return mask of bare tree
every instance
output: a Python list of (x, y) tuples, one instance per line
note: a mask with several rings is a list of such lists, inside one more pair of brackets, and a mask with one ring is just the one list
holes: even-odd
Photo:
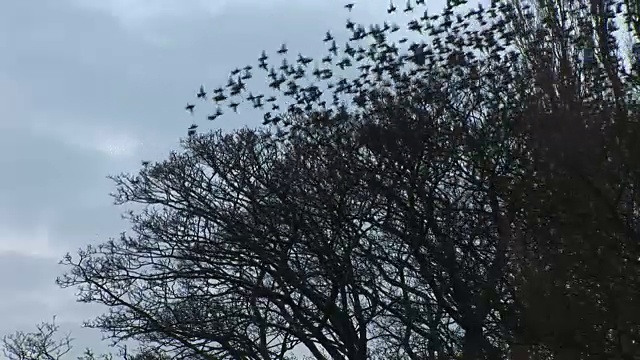
[[(28, 333), (22, 331), (18, 331), (3, 338), (2, 350), (5, 357), (10, 360), (56, 360), (69, 358), (69, 354), (73, 348), (72, 344), (74, 340), (69, 333), (56, 340), (59, 330), (59, 326), (55, 322), (56, 317), (54, 316), (52, 322), (44, 322), (36, 326), (37, 331)], [(125, 360), (166, 360), (170, 359), (167, 355), (161, 352), (156, 348), (143, 348), (131, 353), (126, 346), (119, 346), (118, 358)], [(88, 347), (81, 356), (77, 357), (77, 360), (114, 360), (114, 355), (110, 353), (104, 354), (97, 354)]]
[(81, 301), (96, 301), (112, 307), (115, 311), (98, 319), (93, 325), (110, 331), (119, 339), (132, 338), (171, 347), (176, 357), (197, 355), (206, 358), (287, 358), (295, 345), (302, 344), (318, 358), (364, 358), (367, 350), (367, 327), (377, 310), (366, 297), (377, 291), (360, 292), (361, 288), (374, 281), (365, 268), (355, 268), (353, 251), (364, 232), (354, 212), (366, 212), (366, 203), (350, 203), (350, 183), (339, 171), (349, 165), (335, 153), (323, 154), (327, 149), (291, 144), (288, 150), (270, 140), (267, 133), (245, 130), (234, 134), (213, 134), (188, 141), (186, 153), (171, 155), (169, 160), (143, 169), (138, 177), (122, 176), (113, 178), (118, 183), (117, 201), (121, 203), (132, 201), (150, 205), (142, 214), (130, 214), (136, 237), (127, 237), (81, 252), (75, 263), (69, 255), (65, 260), (73, 269), (58, 281), (62, 286), (82, 286)]
[(51, 323), (44, 322), (36, 326), (36, 332), (32, 332), (26, 333), (22, 331), (18, 331), (2, 338), (2, 347), (4, 356), (11, 360), (60, 360), (72, 349), (71, 345), (72, 339), (69, 334), (58, 340), (54, 337), (59, 329), (59, 326), (55, 324), (55, 315)]
[[(62, 286), (80, 289), (79, 301), (103, 303), (112, 311), (86, 324), (107, 331), (114, 340), (136, 339), (149, 346), (164, 346), (173, 359), (293, 359), (293, 348), (304, 347), (316, 359), (504, 359), (510, 354), (516, 358), (575, 359), (632, 356), (637, 337), (637, 249), (638, 109), (625, 100), (633, 83), (613, 56), (606, 7), (600, 2), (538, 2), (527, 8), (522, 2), (496, 2), (460, 13), (452, 2), (439, 17), (425, 13), (407, 23), (409, 30), (430, 33), (432, 44), (413, 43), (405, 54), (388, 38), (400, 28), (394, 24), (365, 25), (347, 21), (352, 37), (340, 52), (328, 33), (329, 55), (311, 75), (328, 84), (302, 84), (309, 59), (299, 54), (297, 67), (284, 61), (279, 71), (267, 70), (271, 87), (290, 99), (288, 108), (268, 93), (246, 97), (257, 108), (273, 103), (264, 120), (280, 128), (197, 135), (192, 130), (182, 152), (173, 152), (165, 162), (144, 165), (139, 174), (114, 176), (116, 204), (135, 203), (145, 205), (145, 211), (128, 214), (133, 232), (63, 259), (71, 270), (57, 281)], [(227, 89), (215, 90), (212, 100), (238, 110), (251, 67), (237, 70)], [(339, 77), (336, 70), (354, 66), (362, 71), (358, 78)], [(592, 45), (597, 60), (587, 63), (575, 57)], [(566, 34), (571, 26), (580, 27), (579, 35)], [(260, 66), (269, 69), (263, 54)], [(207, 98), (203, 87), (197, 97)], [(218, 108), (210, 120), (222, 114)]]

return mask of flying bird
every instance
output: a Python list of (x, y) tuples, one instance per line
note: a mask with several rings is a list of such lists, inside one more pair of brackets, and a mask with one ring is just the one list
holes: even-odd
[(196, 134), (196, 130), (198, 126), (197, 124), (192, 124), (188, 129), (188, 136), (194, 136)]
[(204, 86), (201, 85), (197, 94), (197, 98), (205, 99), (207, 94), (204, 89)]
[(406, 13), (413, 11), (413, 8), (411, 4), (411, 0), (407, 0), (406, 5), (404, 11)]
[(392, 13), (396, 12), (397, 8), (396, 7), (393, 3), (392, 1), (391, 1), (387, 10), (388, 15), (389, 14), (393, 14)]
[(224, 114), (220, 107), (218, 107), (215, 113), (208, 116), (208, 120), (214, 120), (218, 117)]

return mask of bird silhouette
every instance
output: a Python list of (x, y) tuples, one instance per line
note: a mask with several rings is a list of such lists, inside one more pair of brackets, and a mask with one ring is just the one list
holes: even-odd
[(414, 8), (413, 8), (411, 4), (411, 0), (407, 0), (405, 8), (403, 11), (403, 12), (407, 13), (413, 11)]
[(388, 14), (392, 14), (392, 13), (396, 12), (397, 8), (391, 0), (388, 8), (387, 11)]
[(227, 95), (226, 97), (223, 93), (219, 93), (213, 97), (213, 100), (217, 103), (219, 103), (227, 99)]
[(280, 49), (276, 52), (279, 54), (283, 55), (287, 53), (288, 51), (288, 47), (287, 49), (286, 44), (282, 44)]
[(268, 57), (265, 50), (263, 50), (261, 54), (261, 55), (258, 60), (261, 62), (267, 61)]
[(220, 116), (223, 115), (223, 112), (220, 107), (217, 107), (216, 112), (213, 114), (207, 116), (208, 120), (214, 120)]
[(207, 94), (204, 89), (204, 86), (201, 85), (197, 94), (197, 98), (204, 99), (206, 99), (206, 96)]
[(301, 54), (298, 55), (298, 60), (297, 60), (301, 65), (305, 66), (312, 62), (314, 60), (311, 58), (305, 57)]
[(331, 48), (330, 46), (329, 51), (335, 56), (337, 56), (338, 48), (336, 43), (334, 39), (332, 42)]
[(196, 134), (196, 130), (198, 127), (198, 125), (196, 124), (192, 124), (188, 129), (188, 136), (192, 136)]

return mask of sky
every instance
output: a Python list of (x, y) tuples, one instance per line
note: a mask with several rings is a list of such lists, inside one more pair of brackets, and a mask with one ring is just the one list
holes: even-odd
[[(323, 56), (326, 48), (321, 40), (328, 29), (343, 29), (346, 18), (368, 23), (386, 19), (387, 0), (367, 1), (366, 6), (357, 3), (352, 14), (348, 14), (342, 1), (290, 0), (22, 0), (0, 2), (0, 184), (0, 324), (0, 336), (19, 330), (33, 331), (36, 324), (56, 316), (62, 332), (72, 332), (76, 353), (87, 346), (100, 351), (107, 349), (99, 331), (81, 328), (81, 323), (108, 310), (101, 306), (75, 303), (74, 289), (59, 289), (54, 280), (66, 270), (57, 263), (65, 253), (75, 254), (79, 248), (103, 242), (127, 229), (128, 224), (121, 219), (122, 208), (114, 206), (109, 194), (115, 188), (105, 176), (139, 170), (141, 160), (161, 160), (173, 149), (179, 149), (179, 140), (194, 119), (183, 109), (187, 101), (195, 102), (195, 93), (202, 82), (210, 89), (225, 84), (230, 69), (256, 62), (262, 50), (274, 53), (284, 41), (295, 55), (299, 51), (308, 56)], [(258, 126), (263, 118), (240, 109), (240, 115), (222, 118), (204, 129), (231, 129), (245, 126)], [(212, 105), (204, 110), (196, 109), (197, 120), (201, 125)]]

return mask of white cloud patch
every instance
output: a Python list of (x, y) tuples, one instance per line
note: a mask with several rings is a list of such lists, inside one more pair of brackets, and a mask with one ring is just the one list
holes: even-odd
[(110, 158), (119, 159), (123, 159), (130, 158), (136, 154), (142, 145), (142, 141), (132, 134), (117, 129), (113, 126), (93, 124), (84, 124), (80, 122), (72, 122), (52, 121), (50, 118), (42, 121), (31, 121), (31, 130), (35, 135), (52, 137), (66, 144), (83, 149), (98, 152)]
[(238, 1), (222, 0), (98, 0), (71, 0), (77, 7), (87, 10), (105, 14), (115, 19), (122, 29), (152, 45), (159, 47), (172, 47), (171, 36), (157, 27), (165, 23), (171, 23), (172, 21), (204, 16), (217, 16), (224, 12), (228, 4), (234, 4)]
[[(186, 18), (203, 15), (208, 16), (217, 16), (222, 14), (231, 6), (238, 8), (248, 7), (254, 11), (261, 8), (271, 8), (281, 6), (298, 6), (307, 8), (318, 6), (326, 6), (327, 2), (319, 0), (299, 0), (295, 1), (287, 0), (103, 0), (99, 1), (83, 0), (71, 0), (78, 6), (83, 8), (107, 13), (119, 20), (121, 24), (130, 29), (141, 29), (151, 25), (155, 22), (169, 19)], [(211, 28), (215, 29), (214, 23)]]
[(180, 17), (185, 17), (206, 11), (212, 14), (218, 14), (230, 2), (227, 0), (106, 0), (98, 1), (74, 0), (78, 6), (107, 13), (116, 18), (128, 27), (148, 24), (151, 21)]
[[(344, 4), (329, 2), (322, 0), (102, 0), (98, 1), (90, 0), (68, 0), (80, 8), (105, 14), (114, 18), (125, 31), (151, 45), (161, 48), (170, 48), (175, 45), (175, 31), (183, 29), (183, 25), (175, 25), (181, 22), (188, 22), (196, 20), (211, 19), (211, 31), (216, 31), (215, 18), (232, 13), (237, 17), (237, 11), (249, 11), (253, 13), (259, 13), (267, 9), (277, 8), (287, 12), (303, 9), (307, 11), (314, 8), (334, 8), (339, 11), (344, 10), (346, 16), (346, 10), (341, 9)], [(360, 3), (352, 15), (364, 14), (368, 17), (374, 13), (384, 13), (385, 3), (367, 3)], [(243, 22), (240, 17), (239, 23)]]
[(33, 228), (28, 229), (22, 228), (18, 229), (8, 224), (0, 223), (0, 254), (14, 254), (26, 256), (30, 256), (40, 258), (59, 258), (62, 253), (59, 249), (53, 248), (50, 241), (48, 228), (45, 222), (41, 222)]

